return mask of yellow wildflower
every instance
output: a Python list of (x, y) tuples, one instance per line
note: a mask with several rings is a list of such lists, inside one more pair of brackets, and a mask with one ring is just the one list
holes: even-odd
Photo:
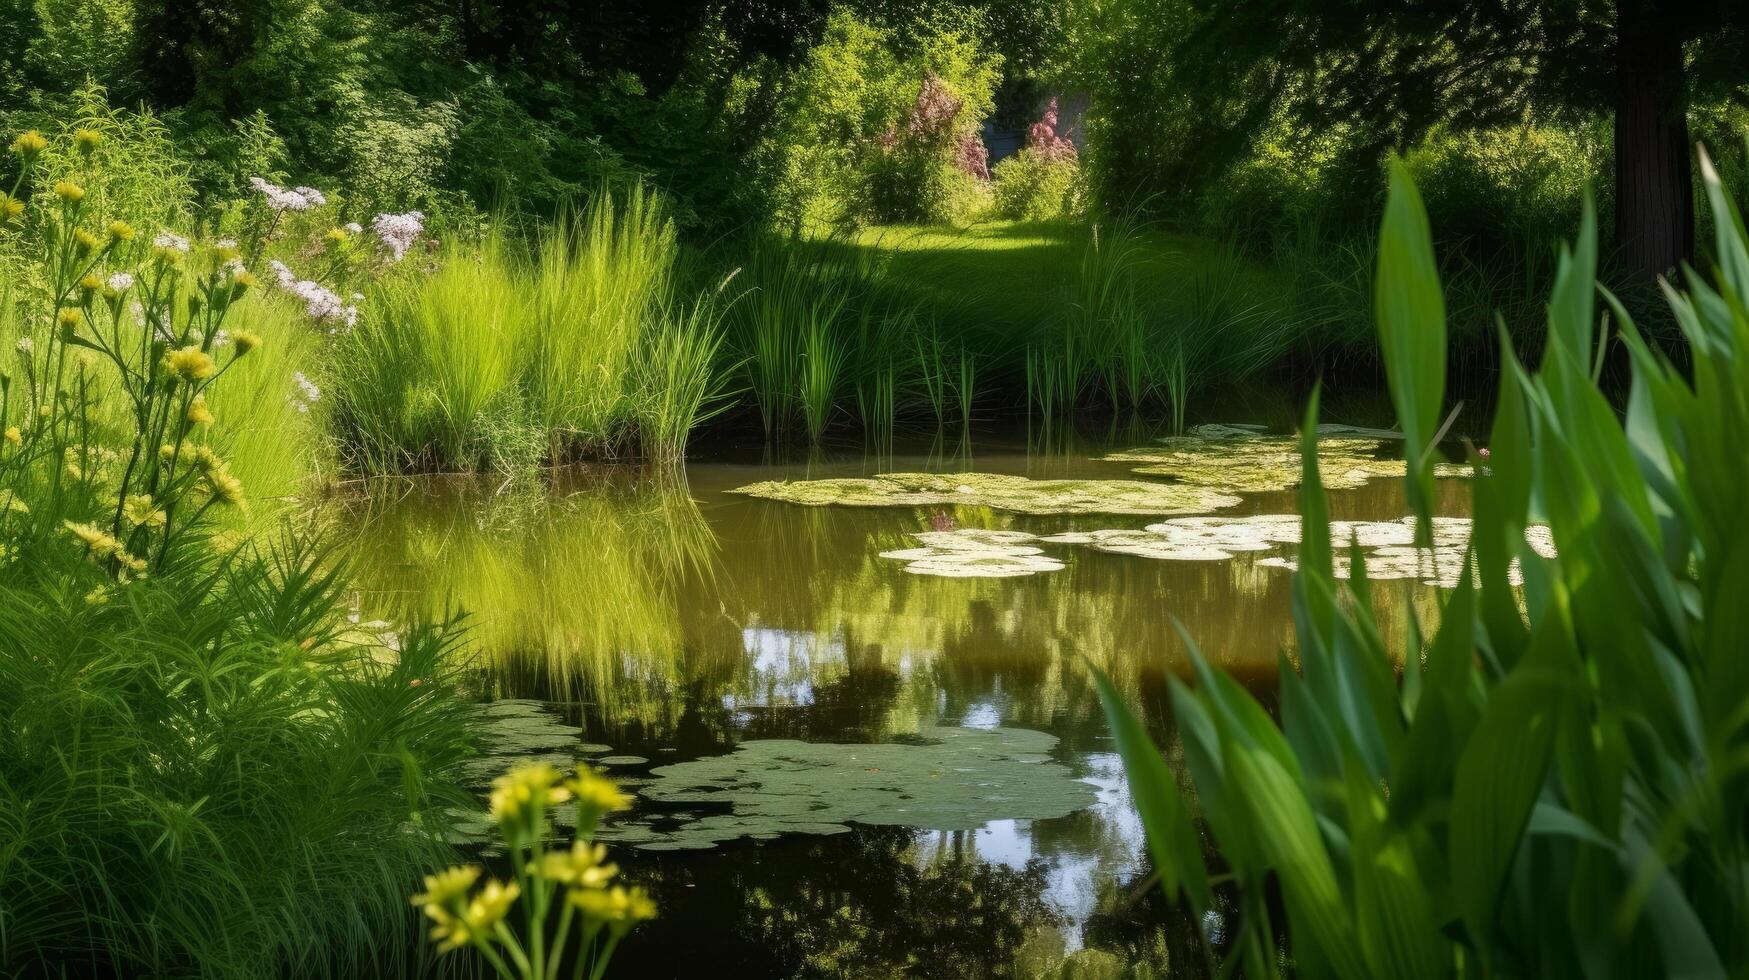
[(244, 491), (242, 482), (224, 467), (220, 467), (206, 473), (204, 477), (207, 487), (215, 501), (223, 505), (240, 506), (244, 501)]
[(107, 234), (113, 241), (131, 241), (135, 235), (135, 230), (125, 221), (117, 220), (109, 223), (107, 227)]
[(469, 903), (464, 917), (471, 929), (482, 932), (490, 929), (503, 919), (520, 894), (520, 887), (516, 882), (505, 883), (495, 880), (489, 880)]
[(630, 797), (620, 791), (613, 781), (596, 771), (587, 767), (581, 767), (576, 776), (565, 783), (565, 788), (577, 798), (581, 807), (596, 816), (605, 813), (626, 808), (631, 802)]
[(86, 292), (94, 292), (102, 288), (104, 284), (102, 279), (94, 273), (88, 273), (79, 280), (79, 287)]
[(212, 246), (214, 253), (221, 263), (228, 263), (240, 260), (242, 252), (234, 241), (226, 240)]
[(232, 274), (234, 297), (240, 297), (257, 282), (255, 278), (247, 269), (237, 268)]
[(186, 413), (186, 420), (192, 425), (210, 425), (215, 421), (215, 417), (206, 403), (203, 395), (196, 395), (190, 404)]
[(148, 562), (142, 557), (136, 556), (126, 551), (122, 551), (117, 553), (117, 558), (128, 572), (131, 572), (138, 576), (143, 576), (148, 567)]
[(83, 596), (83, 601), (89, 605), (101, 605), (107, 602), (109, 597), (106, 587), (102, 586), (97, 586)]
[(238, 356), (246, 354), (260, 346), (262, 342), (261, 338), (256, 332), (245, 330), (239, 330), (232, 335)]
[(26, 208), (26, 202), (20, 199), (0, 191), (0, 224), (11, 224), (21, 218)]
[(85, 548), (94, 558), (101, 559), (110, 556), (121, 548), (120, 543), (105, 531), (90, 523), (76, 523), (72, 521), (64, 521), (64, 526), (83, 544)]
[(621, 885), (606, 889), (575, 890), (569, 893), (569, 901), (589, 918), (611, 924), (617, 931), (623, 931), (635, 923), (655, 917), (657, 910), (654, 903), (642, 888), (627, 889)]
[(328, 241), (338, 244), (347, 240), (348, 236), (347, 232), (342, 228), (337, 227), (328, 231), (325, 236)]
[(90, 155), (102, 141), (101, 134), (88, 128), (80, 128), (75, 130), (73, 137), (75, 146), (82, 155)]
[(166, 512), (157, 507), (153, 498), (145, 493), (128, 496), (123, 506), (123, 517), (130, 526), (135, 527), (143, 526), (153, 528), (162, 527), (166, 520)]
[(412, 897), (412, 904), (419, 906), (447, 906), (467, 894), (481, 874), (479, 866), (468, 865), (452, 867), (434, 875), (424, 876), (425, 891)]
[(81, 228), (75, 230), (73, 236), (77, 250), (82, 255), (87, 255), (97, 250), (103, 244), (98, 238), (86, 229)]
[(11, 143), (11, 150), (28, 161), (35, 158), (43, 150), (48, 146), (47, 141), (38, 131), (32, 130), (21, 134)]
[(206, 444), (191, 446), (184, 444), (184, 454), (192, 464), (204, 473), (211, 473), (222, 469), (225, 465), (222, 459)]
[(76, 204), (82, 201), (87, 193), (79, 184), (69, 181), (61, 181), (53, 184), (53, 193), (67, 204)]
[(14, 425), (6, 428), (4, 432), (4, 437), (5, 441), (15, 446), (22, 445), (22, 432), (18, 426)]
[(29, 509), (25, 502), (15, 496), (9, 496), (7, 502), (6, 509), (10, 511), (23, 514), (29, 513)]
[(553, 766), (543, 763), (533, 763), (520, 766), (494, 780), (490, 798), (491, 817), (498, 823), (515, 823), (539, 809), (562, 803), (570, 797), (568, 790), (555, 786), (561, 776)]
[(606, 862), (607, 851), (605, 845), (576, 840), (568, 851), (552, 851), (543, 855), (538, 868), (539, 873), (547, 879), (574, 887), (587, 888), (602, 888), (617, 872), (617, 866)]
[(212, 376), (216, 370), (216, 366), (211, 357), (197, 346), (191, 345), (166, 353), (163, 366), (167, 372), (184, 381), (202, 380)]

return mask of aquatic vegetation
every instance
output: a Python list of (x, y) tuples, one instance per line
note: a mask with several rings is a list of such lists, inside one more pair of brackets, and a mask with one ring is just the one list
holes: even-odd
[[(1301, 540), (1301, 520), (1295, 515), (1252, 515), (1177, 518), (1138, 529), (1101, 529), (1040, 535), (1017, 531), (969, 529), (925, 532), (912, 535), (928, 547), (884, 552), (879, 557), (908, 561), (907, 572), (976, 577), (985, 568), (987, 577), (1009, 577), (1059, 569), (1063, 563), (1042, 554), (1033, 544), (1082, 545), (1101, 551), (1167, 561), (1226, 561), (1248, 552), (1276, 551)], [(1407, 517), (1397, 521), (1335, 521), (1328, 524), (1333, 540), (1360, 548), (1368, 579), (1413, 579), (1447, 588), (1456, 587), (1463, 571), (1472, 522), (1467, 518), (1433, 517), (1430, 546), (1416, 547), (1416, 518)], [(1527, 545), (1542, 558), (1554, 557), (1555, 549), (1547, 526), (1531, 525), (1524, 532)], [(1293, 557), (1272, 555), (1257, 559), (1260, 567), (1296, 569)], [(1351, 572), (1349, 551), (1341, 551), (1335, 557), (1336, 578), (1347, 579)], [(1509, 572), (1512, 584), (1523, 584), (1516, 563)]]
[[(433, 924), (430, 935), (441, 954), (469, 948), (505, 980), (547, 980), (561, 976), (561, 968), (574, 964), (575, 976), (604, 977), (618, 943), (638, 923), (656, 917), (656, 905), (642, 888), (612, 884), (619, 868), (608, 861), (606, 847), (593, 842), (602, 817), (630, 803), (613, 781), (584, 766), (567, 779), (557, 767), (544, 763), (523, 763), (493, 781), (489, 815), (509, 855), (514, 876), (507, 882), (492, 878), (476, 889), (484, 870), (476, 865), (458, 865), (424, 877), (424, 890), (410, 899)], [(571, 811), (574, 834), (569, 848), (549, 847), (554, 813), (562, 808)]]
[(1035, 538), (1022, 532), (959, 530), (913, 534), (925, 547), (881, 552), (881, 558), (905, 561), (908, 573), (943, 577), (1007, 578), (1060, 570), (1064, 563), (1042, 554), (1041, 549), (1018, 543)]
[[(1583, 975), (1593, 972), (1730, 977), (1749, 964), (1743, 929), (1749, 902), (1737, 882), (1749, 826), (1739, 819), (1749, 786), (1743, 765), (1749, 672), (1742, 669), (1742, 596), (1749, 531), (1742, 488), (1748, 454), (1749, 232), (1703, 152), (1700, 169), (1715, 219), (1714, 276), (1685, 270), (1686, 292), (1667, 285), (1664, 295), (1688, 343), (1679, 364), (1648, 342), (1625, 307), (1598, 284), (1597, 218), (1587, 204), (1575, 244), (1560, 249), (1543, 358), (1534, 372), (1505, 350), (1487, 465), (1470, 485), (1475, 531), (1432, 631), (1415, 621), (1401, 644), (1402, 678), (1375, 619), (1370, 572), (1339, 585), (1315, 438), (1304, 439), (1303, 528), (1294, 581), (1295, 663), (1283, 665), (1273, 711), (1192, 648), (1196, 686), (1168, 681), (1188, 787), (1125, 700), (1104, 684), (1101, 694), (1168, 902), (1185, 904), (1220, 972), (1275, 976), (1285, 955), (1306, 974), (1350, 977)], [(1441, 536), (1430, 522), (1433, 449), (1445, 401), (1446, 311), (1425, 210), (1405, 168), (1395, 163), (1381, 231), (1375, 309), (1391, 393), (1406, 435), (1415, 546)], [(1605, 349), (1599, 321), (1615, 326), (1633, 370), (1624, 410), (1612, 404), (1600, 382)], [(1523, 538), (1531, 519), (1546, 521), (1560, 553), (1547, 553)], [(1417, 549), (1391, 543), (1390, 560), (1407, 564)], [(1241, 906), (1239, 919), (1209, 912)], [(1526, 587), (1511, 587), (1517, 561)]]
[(733, 492), (809, 506), (916, 507), (951, 505), (982, 507), (1025, 514), (1128, 514), (1151, 515), (1199, 513), (1239, 504), (1240, 498), (1206, 487), (1119, 480), (1035, 480), (1011, 475), (969, 472), (944, 474), (918, 473), (882, 474), (872, 478), (846, 478), (805, 481), (766, 481), (741, 487)]
[[(861, 744), (811, 743), (785, 739), (743, 741), (733, 752), (656, 768), (638, 795), (667, 809), (639, 813), (638, 819), (602, 827), (600, 839), (627, 842), (646, 850), (694, 849), (744, 837), (767, 839), (783, 833), (831, 834), (846, 831), (848, 823), (968, 830), (998, 819), (1046, 819), (1074, 812), (1094, 802), (1094, 790), (1049, 757), (1058, 740), (1050, 734), (1022, 729), (925, 728), (903, 743)], [(727, 806), (730, 812), (672, 813), (676, 807), (715, 809)]]

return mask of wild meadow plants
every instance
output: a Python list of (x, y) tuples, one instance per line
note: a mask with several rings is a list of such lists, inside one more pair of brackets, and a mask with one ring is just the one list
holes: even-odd
[[(1211, 962), (1219, 950), (1246, 976), (1740, 976), (1749, 965), (1749, 893), (1744, 889), (1749, 688), (1740, 608), (1749, 566), (1749, 527), (1741, 488), (1749, 475), (1749, 233), (1703, 153), (1701, 169), (1717, 228), (1713, 270), (1663, 288), (1691, 360), (1680, 366), (1646, 339), (1619, 300), (1597, 284), (1596, 222), (1588, 206), (1576, 244), (1560, 252), (1540, 367), (1529, 370), (1503, 341), (1502, 380), (1487, 451), (1472, 450), (1474, 532), (1464, 578), (1401, 652), (1385, 648), (1362, 566), (1339, 588), (1312, 436), (1305, 442), (1304, 531), (1293, 588), (1297, 648), (1282, 658), (1278, 719), (1191, 645), (1196, 687), (1170, 680), (1172, 706), (1189, 780), (1184, 788), (1129, 708), (1100, 676), (1101, 696), (1133, 786), (1158, 877), (1171, 900), (1189, 903)], [(1445, 421), (1446, 315), (1426, 214), (1406, 169), (1394, 169), (1379, 246), (1374, 308), (1391, 390), (1410, 463), (1406, 496), (1422, 528), (1431, 516), (1434, 451)], [(1608, 401), (1599, 385), (1609, 324), (1633, 365), (1624, 414)], [(1542, 558), (1525, 544), (1531, 523), (1547, 525), (1559, 554)], [(1223, 865), (1218, 877), (1205, 862), (1205, 841)], [(1234, 893), (1218, 912), (1215, 889)], [(1315, 398), (1303, 431), (1315, 432)]]
[[(513, 876), (509, 882), (492, 879), (475, 889), (483, 869), (473, 865), (454, 866), (425, 878), (425, 890), (411, 899), (434, 924), (430, 934), (441, 952), (470, 948), (505, 980), (545, 980), (566, 976), (598, 980), (605, 975), (617, 945), (632, 927), (656, 916), (656, 906), (643, 889), (613, 884), (618, 868), (606, 860), (606, 846), (592, 841), (602, 816), (631, 803), (610, 779), (584, 766), (568, 779), (547, 763), (523, 764), (493, 782), (489, 813), (508, 853)], [(574, 838), (568, 849), (549, 848), (554, 810), (569, 803), (576, 808)]]
[[(351, 627), (343, 613), (344, 570), (322, 543), (289, 529), (265, 536), (226, 450), (243, 414), (274, 389), (273, 374), (247, 377), (266, 349), (256, 265), (287, 212), (309, 208), (317, 192), (305, 189), (258, 197), (240, 235), (208, 242), (157, 222), (138, 228), (85, 189), (108, 181), (102, 131), (71, 126), (62, 146), (33, 131), (11, 143), (16, 175), (0, 199), (0, 237), (9, 260), (0, 316), (14, 343), (0, 382), (0, 839), (0, 971), (224, 976), (378, 974), (402, 971), (413, 946), (383, 939), (408, 933), (412, 920), (398, 900), (421, 867), (447, 858), (443, 812), (459, 800), (444, 775), (467, 751), (470, 725), (453, 683), (454, 628), (414, 623), (392, 638)], [(54, 163), (53, 148), (80, 162)]]

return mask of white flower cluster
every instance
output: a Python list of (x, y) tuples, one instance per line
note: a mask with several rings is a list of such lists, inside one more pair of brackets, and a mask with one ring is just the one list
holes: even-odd
[(106, 286), (118, 293), (125, 292), (133, 286), (135, 282), (134, 276), (126, 272), (115, 272), (106, 279)]
[(326, 205), (326, 199), (322, 192), (314, 188), (302, 186), (288, 190), (280, 187), (260, 177), (250, 177), (250, 184), (255, 190), (263, 195), (270, 207), (277, 211), (302, 211)]
[(338, 295), (324, 286), (312, 280), (299, 279), (282, 261), (274, 260), (268, 263), (280, 288), (300, 299), (305, 305), (306, 314), (314, 321), (330, 324), (330, 332), (337, 332), (341, 327), (350, 328), (356, 324), (358, 309), (356, 305), (344, 303)]
[(190, 244), (188, 239), (166, 231), (156, 235), (152, 241), (155, 248), (164, 249), (177, 252), (186, 253), (190, 252)]
[(34, 344), (33, 339), (27, 336), (18, 338), (15, 346), (18, 353), (28, 357), (34, 352)]
[(401, 260), (406, 252), (422, 233), (424, 216), (419, 210), (399, 214), (381, 213), (372, 220), (372, 229), (397, 262)]
[(293, 382), (297, 389), (289, 398), (290, 403), (301, 413), (307, 413), (313, 403), (320, 400), (322, 394), (320, 389), (301, 372), (295, 372), (293, 378)]

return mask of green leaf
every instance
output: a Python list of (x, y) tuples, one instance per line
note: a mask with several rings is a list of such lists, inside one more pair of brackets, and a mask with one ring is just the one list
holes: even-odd
[(1211, 907), (1212, 897), (1203, 862), (1201, 842), (1191, 818), (1189, 804), (1184, 800), (1171, 768), (1140, 722), (1122, 699), (1103, 670), (1092, 667), (1093, 678), (1127, 776), (1162, 886), (1169, 897), (1184, 893), (1199, 913)]
[(1432, 444), (1439, 426), (1446, 371), (1446, 334), (1445, 311), (1427, 218), (1419, 193), (1401, 160), (1391, 161), (1390, 183), (1380, 236), (1374, 298), (1375, 311), (1391, 395), (1405, 439), (1405, 452), (1408, 462), (1406, 485), (1411, 511), (1423, 520), (1417, 534), (1423, 545), (1430, 543), (1427, 519), (1433, 511), (1434, 491)]

